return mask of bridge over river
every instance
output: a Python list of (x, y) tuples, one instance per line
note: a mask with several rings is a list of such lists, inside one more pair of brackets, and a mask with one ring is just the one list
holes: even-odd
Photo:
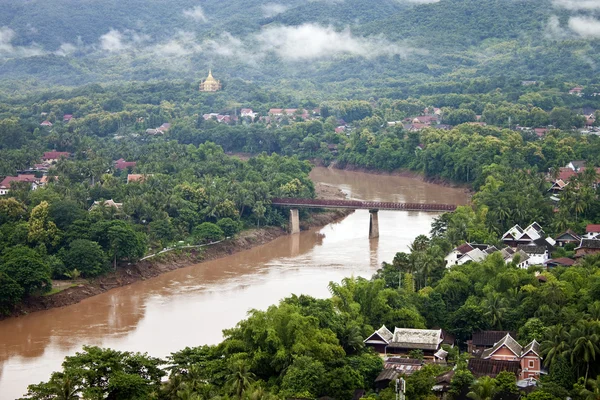
[(295, 198), (273, 198), (271, 202), (272, 205), (287, 207), (291, 208), (290, 213), (290, 221), (289, 225), (290, 233), (300, 233), (298, 208), (329, 208), (360, 209), (368, 209), (370, 213), (369, 235), (370, 239), (379, 237), (378, 210), (405, 211), (444, 212), (450, 212), (456, 209), (456, 205), (433, 203), (409, 203), (383, 202), (352, 200), (331, 200), (317, 199)]

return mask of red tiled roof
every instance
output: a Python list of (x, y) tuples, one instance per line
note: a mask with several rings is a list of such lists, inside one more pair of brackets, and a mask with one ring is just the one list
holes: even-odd
[(457, 247), (457, 251), (462, 254), (468, 253), (470, 251), (474, 249), (469, 243), (465, 243)]
[(566, 168), (560, 168), (559, 171), (559, 175), (558, 177), (559, 179), (564, 181), (565, 182), (569, 180), (572, 177), (578, 174), (576, 172), (570, 168), (568, 168), (564, 167)]
[(6, 188), (10, 187), (12, 182), (28, 182), (32, 183), (36, 181), (36, 179), (35, 175), (24, 174), (20, 174), (17, 176), (8, 176), (3, 179), (0, 183), (0, 187)]
[(586, 226), (586, 233), (600, 233), (600, 224), (590, 224)]
[(132, 167), (130, 168), (134, 168), (136, 166), (136, 162), (127, 162), (122, 158), (114, 162), (115, 168), (121, 170), (122, 170)]
[(558, 264), (566, 266), (571, 266), (576, 262), (573, 259), (565, 257), (561, 257), (556, 259), (551, 259), (545, 262), (544, 264)]
[(66, 152), (51, 151), (49, 152), (45, 152), (42, 158), (44, 160), (48, 160), (61, 159), (59, 158), (65, 157), (66, 158), (70, 156), (70, 153)]

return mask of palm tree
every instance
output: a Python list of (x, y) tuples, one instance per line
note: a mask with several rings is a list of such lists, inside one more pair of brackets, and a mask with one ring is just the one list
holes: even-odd
[(600, 400), (600, 374), (594, 379), (587, 379), (586, 383), (586, 387), (581, 390), (580, 395), (586, 400)]
[(245, 361), (238, 361), (232, 369), (232, 373), (227, 380), (226, 384), (235, 395), (239, 399), (241, 399), (244, 393), (250, 386), (254, 381), (254, 374), (250, 372), (248, 367)]
[(484, 376), (476, 381), (472, 386), (470, 391), (467, 395), (470, 399), (475, 400), (492, 400), (497, 391), (496, 387), (496, 383), (494, 379), (488, 376)]
[(597, 355), (600, 355), (600, 346), (599, 323), (596, 321), (585, 321), (583, 320), (573, 327), (569, 335), (571, 339), (572, 348), (571, 357), (571, 363), (574, 364), (578, 361), (586, 364), (585, 382), (587, 381), (590, 363), (595, 361)]
[(486, 311), (485, 315), (491, 323), (493, 328), (502, 329), (502, 322), (506, 309), (505, 304), (505, 300), (499, 293), (495, 292), (488, 292), (486, 296), (483, 301), (483, 306)]
[(546, 335), (546, 340), (542, 341), (541, 346), (541, 354), (544, 358), (544, 365), (549, 368), (559, 359), (566, 356), (569, 352), (568, 337), (568, 332), (560, 323), (549, 328)]
[(596, 321), (600, 321), (600, 301), (596, 301), (588, 305), (588, 313), (590, 314), (590, 318)]

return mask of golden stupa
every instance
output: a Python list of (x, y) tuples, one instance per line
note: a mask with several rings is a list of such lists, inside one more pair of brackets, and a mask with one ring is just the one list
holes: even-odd
[(212, 71), (210, 70), (207, 78), (200, 83), (199, 90), (205, 92), (215, 92), (221, 89), (221, 85), (220, 81), (215, 79), (212, 75)]

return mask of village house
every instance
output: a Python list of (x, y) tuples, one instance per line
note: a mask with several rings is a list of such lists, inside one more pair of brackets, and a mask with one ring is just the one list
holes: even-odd
[(170, 129), (171, 125), (170, 123), (163, 123), (161, 126), (153, 129), (146, 129), (145, 133), (149, 135), (162, 135), (164, 134)]
[(129, 168), (131, 168), (131, 169), (135, 168), (137, 163), (135, 162), (129, 162), (122, 158), (118, 160), (114, 161), (114, 165), (115, 169), (121, 170), (125, 170)]
[(382, 371), (375, 380), (375, 387), (377, 392), (387, 388), (393, 382), (401, 376), (409, 376), (422, 369), (424, 362), (418, 359), (398, 358), (387, 358), (384, 363), (384, 367)]
[(546, 237), (545, 233), (542, 228), (537, 222), (534, 222), (525, 229), (521, 228), (518, 224), (509, 229), (502, 237), (501, 239), (505, 245), (516, 249), (520, 245), (533, 245), (544, 246), (548, 249), (548, 253), (552, 251), (555, 244), (555, 240), (549, 237)]
[(390, 354), (407, 356), (412, 350), (422, 350), (425, 360), (445, 360), (444, 353), (448, 354), (440, 348), (444, 339), (442, 330), (409, 329), (407, 328), (395, 328), (394, 333), (388, 330), (385, 325), (364, 340), (365, 345), (372, 348), (380, 354)]
[(575, 160), (577, 161), (572, 161), (564, 168), (569, 168), (576, 172), (578, 172), (586, 167), (586, 162), (582, 160)]
[(70, 153), (66, 152), (61, 152), (54, 150), (55, 151), (46, 152), (43, 154), (42, 161), (47, 162), (53, 164), (57, 162), (62, 158), (68, 158), (70, 157)]
[(548, 132), (548, 128), (534, 128), (534, 133), (535, 133), (537, 137), (541, 138), (542, 137)]
[(432, 388), (432, 390), (439, 399), (444, 400), (448, 399), (448, 393), (450, 389), (452, 380), (455, 374), (455, 370), (453, 369), (441, 375), (440, 375), (435, 378), (436, 383)]
[[(507, 264), (513, 262), (517, 254), (520, 257), (516, 267), (522, 268), (526, 268), (530, 265), (542, 264), (546, 261), (551, 248), (546, 246), (550, 246), (544, 239), (541, 246), (533, 242), (528, 244), (529, 247), (515, 248), (507, 247), (499, 250), (494, 246), (483, 244), (479, 244), (465, 243), (452, 250), (445, 258), (446, 265), (447, 269), (454, 265), (462, 265), (468, 262), (478, 262), (482, 261), (492, 254), (498, 252)], [(534, 248), (536, 246), (541, 248)]]
[(561, 258), (551, 259), (545, 262), (544, 264), (547, 268), (551, 268), (555, 267), (564, 266), (566, 267), (574, 265), (575, 261), (573, 259), (565, 257), (559, 257)]
[(41, 124), (40, 122), (40, 126), (49, 127), (53, 126), (53, 125), (50, 121), (46, 120), (44, 120)]
[(487, 376), (494, 378), (501, 372), (505, 371), (513, 373), (518, 378), (521, 373), (521, 365), (520, 361), (514, 361), (494, 359), (471, 358), (468, 362), (468, 370), (477, 378)]
[(0, 184), (0, 196), (8, 194), (11, 188), (11, 185), (16, 182), (25, 182), (31, 185), (31, 190), (35, 190), (40, 187), (45, 185), (48, 181), (48, 177), (46, 176), (39, 178), (32, 174), (20, 174), (17, 176), (8, 176), (4, 178)]
[(484, 260), (489, 255), (499, 250), (495, 247), (484, 244), (477, 244), (465, 243), (453, 249), (445, 258), (447, 268), (453, 265), (462, 265), (468, 262), (478, 262)]
[(571, 95), (575, 95), (579, 97), (583, 96), (582, 90), (583, 92), (583, 87), (579, 86), (577, 86), (573, 88), (567, 92)]
[(583, 238), (578, 246), (575, 250), (575, 258), (578, 258), (586, 256), (600, 253), (600, 239), (596, 238), (592, 239), (587, 239)]
[(254, 119), (257, 115), (257, 113), (253, 112), (253, 110), (249, 108), (242, 108), (240, 112), (240, 116), (243, 118), (248, 117), (252, 119)]
[(509, 247), (500, 250), (501, 255), (506, 263), (510, 263), (514, 261), (516, 256), (518, 255), (518, 261), (516, 265), (519, 268), (527, 268), (530, 264), (529, 255), (521, 250), (520, 251), (516, 251)]
[(560, 247), (564, 247), (567, 244), (576, 244), (580, 243), (581, 239), (582, 238), (573, 231), (569, 229), (568, 230), (564, 232), (557, 236), (556, 241), (556, 245)]
[(106, 207), (114, 208), (118, 210), (122, 209), (123, 203), (118, 203), (111, 199), (103, 201), (95, 201), (89, 209), (89, 211), (91, 211), (96, 208), (101, 206)]
[(539, 349), (539, 344), (535, 339), (523, 348), (508, 332), (505, 337), (494, 345), (492, 348), (484, 350), (480, 359), (487, 360), (510, 361), (519, 361), (521, 370), (517, 379), (526, 379), (530, 378), (539, 379), (541, 372), (541, 359)]
[(583, 238), (589, 239), (593, 239), (599, 236), (600, 234), (600, 224), (588, 224), (586, 227), (586, 234)]
[(128, 174), (127, 177), (127, 182), (128, 184), (132, 182), (141, 182), (145, 181), (145, 179), (153, 175), (151, 174)]
[(227, 123), (225, 124), (232, 123), (230, 122), (237, 120), (229, 115), (224, 115), (216, 113), (211, 113), (207, 114), (203, 114), (203, 119), (206, 121), (210, 120), (214, 120), (219, 123)]
[(491, 348), (508, 334), (516, 335), (514, 332), (504, 331), (491, 331), (486, 331), (473, 332), (471, 339), (467, 341), (468, 353), (476, 355), (481, 354), (483, 351)]
[(562, 192), (568, 184), (568, 182), (566, 182), (561, 179), (558, 179), (554, 181), (553, 180), (551, 188), (548, 191), (554, 194), (558, 194)]
[(165, 133), (170, 129), (171, 125), (170, 123), (163, 123), (160, 127), (156, 128), (157, 130), (163, 132), (161, 133)]
[(547, 245), (538, 245), (534, 243), (527, 244), (522, 244), (517, 246), (517, 251), (521, 251), (528, 255), (529, 259), (530, 265), (543, 265), (549, 258), (549, 251)]
[(63, 118), (63, 122), (68, 123), (73, 119), (73, 115), (71, 114), (64, 114)]

